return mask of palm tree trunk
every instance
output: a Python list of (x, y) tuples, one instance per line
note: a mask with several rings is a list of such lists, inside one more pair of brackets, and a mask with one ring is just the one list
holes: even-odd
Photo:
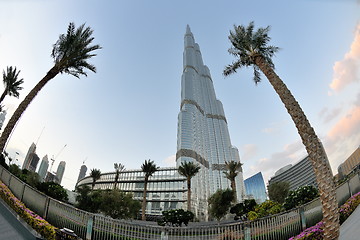
[(187, 186), (188, 190), (187, 197), (187, 210), (190, 211), (191, 211), (191, 179), (189, 176), (187, 179)]
[(324, 240), (331, 240), (338, 239), (339, 235), (339, 217), (338, 206), (336, 198), (335, 186), (332, 171), (327, 156), (322, 144), (310, 124), (300, 106), (289, 90), (280, 78), (265, 60), (264, 58), (259, 56), (255, 57), (255, 63), (265, 75), (281, 99), (294, 122), (311, 161), (315, 174), (319, 190), (323, 216), (324, 228)]
[(114, 189), (116, 189), (118, 178), (118, 173), (116, 173), (114, 184)]
[(145, 211), (146, 209), (146, 197), (147, 189), (148, 177), (145, 177), (144, 184), (143, 200), (142, 203), (142, 220), (145, 221), (146, 219)]
[(235, 179), (232, 179), (231, 182), (231, 187), (234, 195), (234, 199), (233, 202), (236, 203), (237, 201), (236, 186)]
[(58, 67), (56, 65), (52, 68), (51, 68), (44, 78), (33, 88), (25, 98), (19, 105), (10, 119), (5, 128), (0, 138), (0, 152), (3, 152), (8, 139), (16, 124), (19, 119), (31, 102), (42, 88), (53, 78), (59, 73)]
[(0, 104), (2, 102), (7, 94), (7, 90), (6, 87), (0, 98)]

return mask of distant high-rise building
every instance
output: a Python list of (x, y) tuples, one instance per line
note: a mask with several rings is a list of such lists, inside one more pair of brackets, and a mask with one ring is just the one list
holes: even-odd
[(53, 173), (49, 172), (48, 171), (45, 179), (45, 182), (52, 182), (59, 183), (57, 176)]
[(22, 169), (25, 169), (29, 170), (31, 160), (30, 157), (33, 152), (34, 154), (36, 150), (36, 146), (35, 143), (32, 143), (25, 157), (23, 164)]
[[(188, 25), (184, 39), (183, 70), (181, 85), (181, 97), (180, 112), (178, 116), (177, 150), (176, 157), (177, 168), (183, 162), (193, 162), (199, 165), (201, 168), (199, 172), (192, 180), (192, 196), (191, 209), (199, 220), (207, 220), (208, 216), (208, 198), (219, 189), (223, 189), (230, 188), (230, 182), (225, 176), (223, 172), (225, 169), (225, 161), (232, 161), (241, 162), (237, 148), (233, 147), (231, 143), (226, 119), (222, 104), (216, 97), (212, 79), (208, 67), (203, 64), (202, 57), (199, 46), (195, 41)], [(238, 201), (242, 201), (245, 195), (242, 171), (236, 178), (236, 189)]]
[(61, 184), (65, 169), (66, 163), (65, 161), (61, 161), (58, 166), (56, 174), (57, 180), (58, 178), (58, 183)]
[(77, 182), (81, 181), (80, 180), (86, 176), (87, 169), (86, 165), (82, 165), (80, 169), (80, 170)]
[(43, 181), (45, 180), (49, 165), (48, 157), (49, 156), (45, 155), (42, 160), (39, 168), (38, 173), (40, 177), (40, 180)]
[(255, 199), (258, 204), (262, 203), (262, 202), (266, 201), (267, 198), (266, 189), (263, 177), (261, 172), (258, 173), (244, 180), (245, 187), (246, 191), (246, 195), (249, 197), (250, 196)]
[(2, 127), (5, 121), (5, 117), (7, 112), (5, 110), (1, 112), (0, 115), (0, 129), (2, 129)]
[(31, 153), (29, 157), (30, 161), (30, 163), (28, 169), (30, 171), (31, 171), (35, 172), (39, 161), (40, 159), (36, 153)]

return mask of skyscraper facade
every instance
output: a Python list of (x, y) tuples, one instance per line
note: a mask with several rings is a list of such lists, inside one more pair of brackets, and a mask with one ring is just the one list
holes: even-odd
[(261, 172), (258, 172), (258, 173), (244, 180), (247, 198), (248, 197), (255, 199), (258, 204), (262, 203), (262, 202), (266, 201), (267, 198), (266, 189), (263, 177)]
[(87, 170), (87, 169), (86, 165), (82, 165), (80, 169), (80, 170), (77, 182), (78, 182), (83, 178), (85, 177)]
[[(226, 119), (222, 104), (216, 97), (212, 79), (208, 67), (204, 66), (199, 46), (196, 42), (188, 25), (184, 39), (183, 70), (181, 85), (181, 98), (180, 111), (178, 117), (177, 150), (176, 157), (177, 167), (183, 162), (193, 162), (198, 164), (201, 168), (199, 172), (192, 180), (192, 204), (191, 209), (200, 220), (207, 220), (208, 216), (208, 198), (219, 189), (223, 189), (230, 188), (230, 182), (223, 173), (225, 169), (225, 161), (233, 161), (240, 162), (238, 150), (231, 143)], [(236, 177), (236, 188), (238, 201), (242, 200), (245, 194), (242, 171)]]
[(29, 157), (30, 161), (29, 160), (29, 165), (27, 169), (30, 171), (35, 172), (39, 161), (40, 159), (36, 153), (31, 153)]
[(32, 143), (25, 157), (23, 164), (22, 169), (27, 169), (28, 171), (30, 166), (31, 160), (31, 155), (36, 152), (36, 147), (35, 143)]
[(45, 180), (49, 165), (48, 157), (49, 156), (45, 155), (42, 160), (39, 168), (38, 173), (40, 177), (40, 180), (43, 181)]
[(56, 174), (57, 179), (59, 184), (61, 184), (65, 169), (66, 163), (65, 161), (61, 161), (58, 166)]

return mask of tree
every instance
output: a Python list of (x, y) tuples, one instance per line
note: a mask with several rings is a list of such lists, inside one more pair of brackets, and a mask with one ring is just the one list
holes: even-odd
[(86, 186), (81, 186), (76, 188), (76, 192), (79, 193), (76, 197), (77, 204), (76, 205), (77, 208), (94, 213), (98, 213), (101, 205), (102, 203), (102, 195), (101, 190), (97, 190), (93, 191), (89, 188), (91, 187), (84, 185)]
[(9, 167), (9, 171), (17, 177), (21, 177), (20, 176), (22, 172), (18, 165), (14, 164), (11, 164)]
[(230, 213), (235, 214), (234, 220), (240, 220), (238, 219), (247, 220), (247, 215), (250, 211), (254, 211), (257, 204), (255, 200), (253, 199), (247, 199), (243, 202), (239, 203), (230, 208)]
[(284, 209), (289, 210), (298, 206), (300, 206), (311, 201), (319, 196), (318, 190), (313, 186), (311, 185), (306, 185), (308, 186), (303, 186), (298, 188), (293, 191), (290, 191), (288, 196), (286, 198), (284, 204)]
[(188, 190), (187, 195), (187, 210), (190, 211), (191, 211), (191, 178), (195, 176), (199, 171), (200, 170), (200, 166), (191, 162), (182, 162), (178, 169), (179, 174), (180, 174), (185, 177), (186, 177), (187, 181), (187, 186)]
[(223, 174), (224, 172), (226, 178), (230, 180), (232, 189), (234, 194), (234, 200), (235, 204), (237, 201), (236, 186), (235, 179), (239, 172), (242, 172), (242, 163), (238, 162), (231, 160), (233, 161), (228, 161), (230, 162), (225, 161), (225, 165), (226, 171), (223, 171)]
[(238, 59), (231, 64), (226, 66), (223, 73), (227, 76), (234, 73), (239, 69), (245, 67), (253, 66), (254, 72), (254, 81), (256, 84), (260, 82), (260, 70), (265, 75), (285, 106), (292, 119), (293, 120), (311, 161), (319, 188), (322, 207), (324, 227), (324, 240), (333, 239), (337, 239), (339, 235), (339, 216), (335, 190), (335, 185), (332, 179), (332, 173), (326, 153), (320, 141), (301, 108), (299, 104), (279, 76), (275, 73), (272, 58), (279, 48), (268, 44), (271, 39), (268, 34), (271, 27), (260, 28), (254, 33), (254, 23), (252, 22), (246, 27), (241, 25), (235, 26), (233, 31), (230, 31), (229, 40), (233, 46), (227, 51)]
[(109, 190), (103, 191), (102, 196), (102, 202), (100, 206), (100, 210), (107, 216), (109, 216), (115, 219), (128, 219), (135, 218), (139, 212), (141, 208), (141, 204), (138, 200), (134, 200), (132, 193), (125, 193), (117, 189), (112, 189), (114, 190)]
[(255, 220), (259, 218), (265, 217), (269, 215), (273, 215), (281, 212), (284, 210), (281, 204), (274, 202), (270, 200), (266, 200), (266, 201), (262, 203), (259, 205), (255, 206), (255, 210), (253, 211), (248, 212), (249, 220)]
[(157, 167), (155, 163), (149, 159), (150, 160), (144, 160), (146, 161), (142, 164), (141, 168), (145, 175), (144, 178), (144, 189), (143, 193), (142, 210), (142, 220), (145, 221), (146, 219), (145, 213), (146, 207), (146, 202), (147, 186), (150, 175), (151, 176), (157, 171), (159, 167)]
[(92, 36), (93, 30), (89, 27), (85, 27), (85, 23), (76, 29), (74, 23), (70, 23), (66, 34), (61, 34), (53, 47), (51, 55), (54, 59), (54, 65), (33, 89), (29, 93), (19, 105), (7, 124), (0, 138), (0, 152), (2, 152), (10, 135), (21, 116), (35, 97), (48, 82), (60, 73), (66, 73), (74, 76), (78, 78), (82, 75), (87, 76), (86, 69), (96, 73), (96, 67), (88, 63), (88, 60), (97, 55), (92, 52), (102, 48), (98, 45), (90, 45), (94, 39)]
[(17, 98), (19, 97), (19, 91), (23, 89), (20, 85), (24, 83), (23, 79), (18, 79), (18, 76), (20, 72), (20, 69), (18, 72), (15, 66), (14, 69), (11, 65), (10, 67), (7, 67), (6, 71), (7, 72), (3, 71), (3, 83), (5, 88), (4, 91), (0, 97), (0, 103), (3, 101), (6, 95), (13, 96)]
[(219, 221), (227, 214), (231, 205), (232, 200), (233, 202), (234, 196), (233, 192), (231, 189), (227, 189), (223, 190), (224, 189), (218, 189), (214, 194), (209, 197), (208, 202), (210, 206), (209, 205), (209, 210), (210, 216), (215, 218)]
[(26, 180), (25, 182), (29, 185), (35, 188), (37, 188), (37, 187), (40, 182), (40, 177), (36, 172), (28, 171), (26, 176)]
[(119, 163), (114, 163), (115, 174), (115, 178), (114, 189), (116, 189), (117, 184), (119, 176), (120, 173), (125, 170), (124, 164), (123, 166), (121, 163), (117, 164)]
[(276, 182), (268, 185), (268, 195), (270, 200), (283, 204), (285, 200), (285, 199), (288, 195), (289, 191), (289, 186), (290, 186), (289, 182)]
[(66, 191), (60, 184), (53, 182), (42, 182), (37, 185), (37, 189), (42, 192), (48, 196), (63, 202), (67, 202), (68, 200), (68, 195)]
[(101, 171), (98, 169), (92, 169), (90, 173), (90, 177), (92, 178), (92, 189), (93, 191), (96, 181), (100, 179), (101, 175)]

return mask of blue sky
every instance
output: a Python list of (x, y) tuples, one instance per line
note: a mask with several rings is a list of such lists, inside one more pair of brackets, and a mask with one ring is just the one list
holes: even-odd
[(103, 47), (91, 61), (97, 67), (97, 71), (79, 79), (66, 75), (59, 75), (50, 82), (35, 99), (22, 117), (8, 145), (7, 151), (14, 157), (17, 150), (20, 154), (17, 158), (21, 164), (31, 143), (36, 142), (44, 128), (37, 145), (37, 152), (41, 159), (47, 153), (51, 158), (67, 145), (55, 162), (53, 171), (61, 160), (67, 163), (62, 185), (73, 190), (83, 160), (89, 169), (98, 168), (103, 172), (112, 171), (114, 162), (123, 163), (127, 169), (138, 169), (145, 159), (152, 159), (161, 167), (175, 166), (177, 119), (180, 103), (180, 84), (182, 69), (183, 37), (188, 23), (200, 47), (204, 62), (210, 69), (218, 99), (223, 103), (232, 142), (239, 150), (246, 178), (262, 170), (266, 181), (281, 167), (298, 161), (306, 155), (295, 127), (281, 102), (265, 77), (257, 87), (253, 82), (251, 69), (245, 69), (232, 76), (224, 78), (221, 70), (235, 59), (226, 52), (230, 45), (227, 37), (234, 24), (247, 24), (253, 20), (257, 27), (271, 26), (271, 43), (282, 48), (274, 59), (277, 72), (299, 102), (315, 130), (324, 143), (333, 171), (337, 173), (337, 166), (360, 145), (360, 2), (356, 0), (337, 1), (313, 0), (282, 1), (156, 1), (74, 1), (16, 0), (12, 1), (0, 1), (0, 70), (10, 66), (17, 66), (25, 83), (19, 99), (6, 97), (4, 103), (8, 119), (22, 99), (53, 65), (50, 52), (60, 33), (64, 34), (70, 21), (78, 25), (85, 23), (94, 29), (95, 42)]

